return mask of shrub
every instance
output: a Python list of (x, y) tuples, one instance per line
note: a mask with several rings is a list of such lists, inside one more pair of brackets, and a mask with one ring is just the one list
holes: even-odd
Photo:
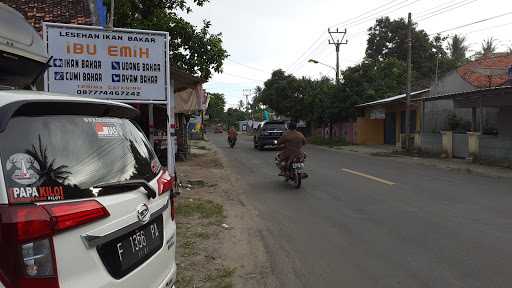
[(334, 139), (323, 138), (320, 136), (314, 136), (310, 138), (309, 139), (309, 143), (317, 145), (326, 146), (344, 146), (349, 145), (348, 141), (343, 137), (333, 138)]

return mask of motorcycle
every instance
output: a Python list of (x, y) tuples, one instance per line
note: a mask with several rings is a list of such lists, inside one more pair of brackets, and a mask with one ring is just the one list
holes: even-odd
[(284, 177), (286, 182), (291, 182), (294, 184), (295, 188), (299, 189), (302, 184), (302, 180), (308, 177), (308, 176), (304, 169), (305, 168), (304, 161), (306, 158), (305, 152), (303, 155), (299, 155), (295, 157), (290, 161), (287, 164), (280, 160), (278, 156), (276, 156), (276, 166), (280, 169), (282, 165), (286, 165), (285, 173)]
[(230, 148), (234, 148), (235, 145), (237, 140), (236, 138), (228, 137), (228, 143), (230, 147)]

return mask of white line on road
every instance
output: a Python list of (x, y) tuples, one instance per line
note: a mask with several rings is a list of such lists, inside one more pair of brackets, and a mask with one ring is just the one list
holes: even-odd
[(343, 168), (342, 171), (356, 175), (370, 179), (387, 185), (395, 185), (396, 183), (389, 181), (376, 177), (363, 173), (348, 169)]

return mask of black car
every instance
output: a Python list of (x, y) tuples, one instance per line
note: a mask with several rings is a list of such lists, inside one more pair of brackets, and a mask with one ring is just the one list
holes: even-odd
[(273, 147), (277, 146), (277, 141), (283, 134), (287, 129), (286, 122), (282, 121), (267, 121), (260, 125), (255, 133), (254, 138), (254, 148), (261, 150), (268, 146), (273, 146)]

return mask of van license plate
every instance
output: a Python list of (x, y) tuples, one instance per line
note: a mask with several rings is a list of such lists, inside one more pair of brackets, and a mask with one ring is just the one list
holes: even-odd
[(132, 271), (143, 263), (158, 251), (163, 246), (163, 219), (160, 215), (158, 218), (126, 234), (98, 247), (98, 251), (107, 269), (115, 279), (119, 279), (125, 275)]

